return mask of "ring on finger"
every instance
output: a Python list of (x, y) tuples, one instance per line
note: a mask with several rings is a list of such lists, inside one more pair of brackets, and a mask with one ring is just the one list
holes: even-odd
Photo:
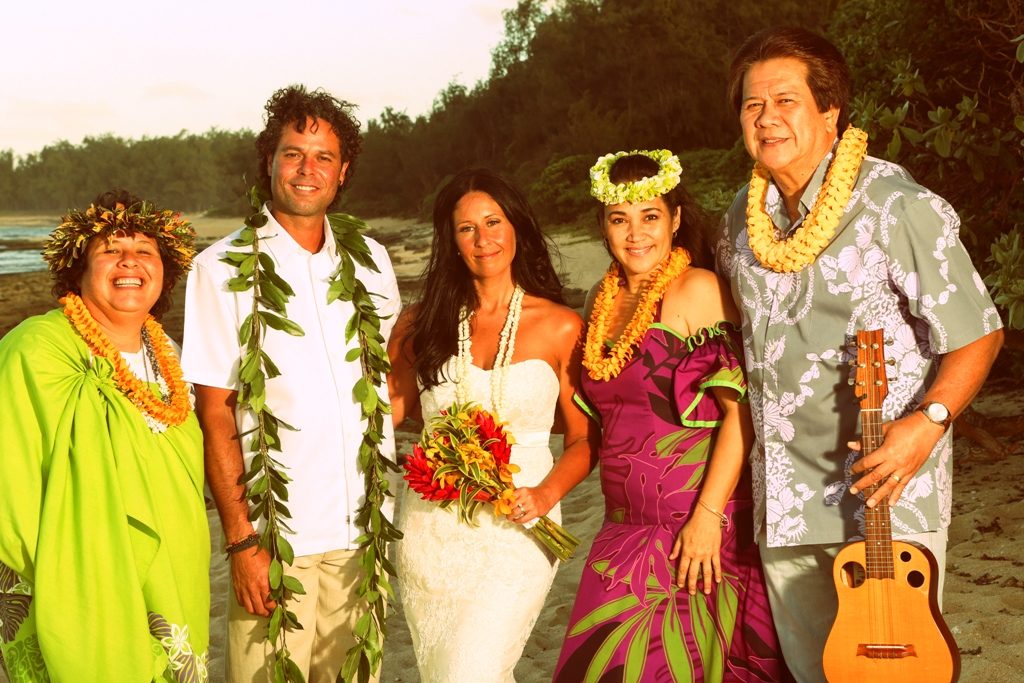
[(893, 479), (897, 484), (901, 483), (901, 476), (895, 472), (891, 474), (890, 473), (889, 478)]

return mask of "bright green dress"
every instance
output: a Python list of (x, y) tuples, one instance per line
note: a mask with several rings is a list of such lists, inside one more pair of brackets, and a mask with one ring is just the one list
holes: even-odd
[(194, 413), (183, 424), (156, 435), (148, 428), (140, 411), (116, 388), (108, 360), (93, 357), (60, 309), (26, 320), (0, 341), (0, 655), (11, 682), (51, 680), (61, 682), (206, 681), (209, 631), (209, 534), (203, 494), (203, 458), (201, 434)]

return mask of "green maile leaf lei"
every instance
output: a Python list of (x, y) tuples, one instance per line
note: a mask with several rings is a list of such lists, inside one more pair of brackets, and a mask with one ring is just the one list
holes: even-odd
[[(254, 456), (241, 481), (247, 488), (246, 496), (250, 506), (249, 520), (264, 519), (266, 523), (259, 542), (271, 557), (269, 576), (270, 596), (277, 604), (270, 618), (267, 638), (274, 646), (274, 680), (279, 683), (304, 682), (304, 677), (287, 649), (286, 632), (303, 628), (286, 604), (294, 595), (305, 594), (300, 581), (284, 573), (284, 566), (294, 562), (294, 551), (282, 532), (290, 531), (286, 467), (271, 454), (280, 452), (280, 429), (295, 429), (275, 416), (266, 402), (266, 381), (282, 374), (262, 347), (268, 327), (297, 336), (305, 334), (300, 326), (287, 318), (286, 303), (295, 294), (289, 284), (276, 273), (272, 258), (261, 250), (257, 230), (267, 223), (258, 189), (250, 189), (249, 200), (254, 212), (231, 245), (245, 250), (227, 252), (221, 260), (235, 267), (239, 273), (227, 283), (231, 291), (253, 291), (252, 309), (240, 325), (239, 340), (244, 349), (240, 363), (238, 405), (253, 412), (257, 427), (241, 437), (252, 437), (248, 445)], [(330, 278), (328, 304), (338, 300), (353, 303), (354, 311), (343, 332), (346, 344), (357, 337), (358, 347), (347, 352), (346, 361), (360, 360), (361, 376), (352, 389), (366, 424), (358, 454), (358, 466), (364, 477), (365, 498), (356, 515), (356, 523), (364, 532), (357, 540), (362, 552), (361, 563), (365, 575), (356, 592), (368, 605), (353, 629), (357, 644), (350, 649), (337, 680), (366, 682), (381, 666), (387, 602), (396, 598), (389, 578), (396, 573), (386, 554), (387, 543), (401, 538), (401, 533), (382, 513), (383, 502), (390, 494), (387, 471), (398, 471), (397, 465), (382, 454), (384, 417), (391, 412), (387, 402), (380, 399), (378, 391), (390, 366), (380, 329), (381, 321), (370, 293), (354, 273), (357, 264), (375, 272), (379, 271), (362, 234), (367, 224), (347, 214), (328, 214), (340, 264)]]

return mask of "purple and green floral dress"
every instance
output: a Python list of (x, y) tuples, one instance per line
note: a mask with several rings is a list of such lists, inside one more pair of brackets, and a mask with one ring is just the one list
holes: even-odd
[(757, 546), (753, 534), (750, 475), (747, 467), (724, 511), (731, 523), (723, 532), (720, 557), (724, 579), (708, 594), (691, 595), (675, 586), (676, 563), (668, 560), (675, 538), (696, 507), (706, 467), (723, 414), (710, 389), (723, 386), (745, 395), (738, 331), (725, 321), (684, 339), (656, 321), (647, 332), (629, 364), (611, 381), (595, 381), (584, 373), (581, 391), (602, 424), (603, 436), (599, 455), (606, 516), (586, 561), (554, 678), (557, 683), (624, 681), (779, 681), (788, 679), (771, 618)]

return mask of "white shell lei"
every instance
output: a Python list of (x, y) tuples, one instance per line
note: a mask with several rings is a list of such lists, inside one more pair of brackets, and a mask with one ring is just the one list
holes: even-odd
[[(509, 309), (499, 337), (498, 350), (490, 376), (491, 398), (491, 406), (496, 418), (500, 420), (504, 404), (504, 393), (506, 375), (514, 353), (515, 340), (522, 311), (522, 304), (525, 293), (521, 286), (516, 285), (509, 303)], [(460, 319), (458, 333), (458, 354), (456, 360), (455, 393), (457, 402), (463, 404), (468, 402), (468, 378), (469, 367), (472, 363), (470, 320), (474, 314), (464, 308), (460, 312)]]
[[(154, 374), (154, 381), (158, 386), (162, 403), (170, 404), (170, 389), (160, 370), (153, 347), (153, 341), (144, 326), (141, 332), (143, 359), (145, 370), (145, 376), (139, 378), (144, 382), (150, 383), (149, 371), (150, 367)], [(168, 429), (168, 425), (144, 411), (140, 411), (147, 425), (152, 432), (158, 434), (163, 433)]]

